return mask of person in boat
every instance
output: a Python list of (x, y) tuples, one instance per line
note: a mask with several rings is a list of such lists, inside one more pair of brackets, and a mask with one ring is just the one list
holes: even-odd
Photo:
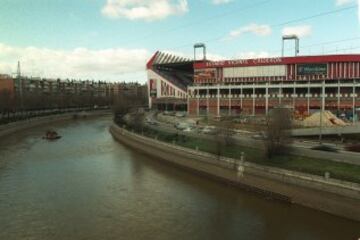
[(60, 137), (57, 132), (52, 130), (48, 130), (46, 133), (45, 138), (48, 139), (56, 139), (60, 138)]

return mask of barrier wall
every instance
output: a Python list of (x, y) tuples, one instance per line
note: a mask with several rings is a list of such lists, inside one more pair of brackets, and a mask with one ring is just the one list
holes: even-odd
[(44, 124), (60, 121), (73, 119), (75, 115), (76, 117), (95, 116), (99, 116), (104, 115), (111, 114), (111, 110), (99, 110), (99, 111), (80, 113), (68, 113), (56, 115), (51, 115), (42, 117), (32, 118), (31, 118), (27, 120), (19, 121), (3, 125), (0, 125), (0, 137), (4, 137), (5, 136), (16, 132), (19, 131), (31, 128)]
[(130, 132), (115, 125), (111, 125), (110, 131), (114, 138), (122, 143), (166, 162), (201, 173), (220, 180), (229, 182), (242, 188), (260, 193), (274, 198), (283, 200), (316, 209), (339, 216), (355, 220), (360, 221), (360, 184), (353, 183), (332, 179), (327, 179), (318, 176), (271, 167), (263, 166), (248, 162), (235, 159), (219, 157), (211, 154), (177, 146), (173, 144), (166, 143), (149, 138)]

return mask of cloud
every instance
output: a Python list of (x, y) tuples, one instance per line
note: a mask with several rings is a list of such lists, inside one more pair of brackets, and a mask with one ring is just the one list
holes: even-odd
[(212, 3), (216, 5), (219, 5), (229, 3), (233, 1), (234, 0), (213, 0)]
[(235, 57), (235, 58), (240, 59), (248, 59), (261, 58), (265, 58), (274, 57), (271, 54), (265, 51), (258, 52), (250, 51), (248, 52), (241, 52), (236, 54)]
[(347, 5), (354, 3), (357, 3), (358, 7), (358, 19), (360, 24), (360, 0), (336, 0), (336, 6), (340, 6), (339, 7)]
[(248, 33), (252, 33), (258, 36), (267, 36), (271, 34), (272, 32), (272, 30), (270, 26), (268, 25), (260, 25), (253, 23), (248, 25), (232, 31), (229, 34), (229, 35), (227, 39), (231, 39), (230, 40), (241, 36), (244, 34)]
[(311, 35), (312, 31), (312, 27), (308, 25), (299, 25), (301, 26), (297, 26), (287, 27), (283, 28), (282, 33), (284, 35), (294, 35), (294, 34), (301, 38), (302, 37), (306, 37), (310, 35)]
[(105, 16), (113, 19), (124, 18), (131, 20), (139, 20), (152, 21), (164, 19), (172, 15), (180, 15), (186, 13), (188, 10), (188, 4), (187, 0), (107, 0), (106, 4), (102, 9), (102, 14)]
[(144, 73), (146, 61), (151, 57), (150, 53), (144, 49), (132, 49), (114, 48), (99, 50), (92, 50), (84, 48), (78, 48), (71, 50), (61, 50), (44, 48), (28, 47), (14, 47), (0, 43), (0, 73), (5, 73), (10, 74), (16, 72), (16, 65), (18, 60), (21, 62), (22, 74), (29, 76), (56, 78), (88, 79), (117, 81), (136, 80), (146, 80), (144, 79), (131, 79), (134, 74)]
[[(190, 59), (193, 59), (194, 57), (193, 53), (186, 53), (179, 51), (166, 50), (161, 52), (166, 53), (173, 55), (182, 57)], [(216, 61), (220, 60), (224, 60), (228, 59), (227, 57), (217, 54), (213, 53), (209, 53), (207, 52), (206, 56), (208, 60)], [(197, 54), (197, 59), (200, 58), (204, 57), (203, 56), (202, 49), (201, 51), (199, 50)]]
[(352, 3), (354, 3), (358, 0), (336, 0), (336, 6), (342, 6)]

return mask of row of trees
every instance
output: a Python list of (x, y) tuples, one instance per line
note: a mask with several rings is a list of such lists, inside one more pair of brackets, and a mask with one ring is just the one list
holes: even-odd
[(92, 108), (96, 106), (100, 107), (105, 106), (114, 106), (117, 112), (124, 108), (128, 109), (130, 107), (141, 105), (146, 105), (147, 95), (146, 86), (132, 84), (129, 88), (124, 87), (118, 92), (105, 96), (100, 96), (91, 91), (79, 93), (53, 93), (53, 94), (38, 92), (23, 92), (22, 97), (19, 93), (14, 94), (6, 89), (0, 91), (0, 124), (27, 118), (48, 110), (60, 109), (83, 108)]
[(147, 86), (145, 85), (139, 85), (139, 86), (128, 88), (124, 88), (114, 99), (113, 111), (115, 116), (121, 117), (125, 115), (130, 112), (138, 110), (140, 108), (144, 108), (148, 106), (148, 101)]

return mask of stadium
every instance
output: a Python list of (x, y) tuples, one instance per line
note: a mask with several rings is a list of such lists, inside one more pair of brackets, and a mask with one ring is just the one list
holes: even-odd
[(251, 115), (265, 115), (273, 108), (280, 105), (292, 108), (297, 114), (308, 115), (320, 109), (327, 110), (339, 114), (345, 114), (353, 119), (360, 107), (360, 55), (351, 54), (345, 55), (329, 55), (285, 57), (215, 61), (203, 60), (197, 61), (175, 56), (171, 54), (156, 52), (147, 64), (149, 95), (149, 101), (150, 107), (160, 110), (186, 110), (190, 116), (235, 116), (240, 114)]

